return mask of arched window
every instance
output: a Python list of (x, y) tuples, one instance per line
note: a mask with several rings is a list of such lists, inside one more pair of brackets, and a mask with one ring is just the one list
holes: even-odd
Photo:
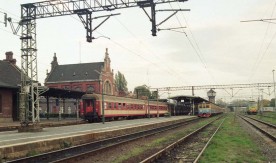
[(106, 81), (104, 84), (104, 93), (107, 94), (112, 94), (112, 92), (111, 85), (109, 81)]

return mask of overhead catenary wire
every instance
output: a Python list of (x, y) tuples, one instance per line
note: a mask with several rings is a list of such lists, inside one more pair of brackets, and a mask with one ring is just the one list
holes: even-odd
[[(139, 43), (141, 43), (146, 47), (148, 48), (146, 48), (150, 53), (148, 54), (151, 54), (155, 56), (155, 58), (156, 58), (160, 60), (161, 60), (159, 56), (154, 53), (156, 52), (153, 52), (153, 51), (149, 49), (147, 45), (143, 43), (144, 42), (138, 39), (137, 38), (134, 33), (130, 31), (120, 20), (115, 17), (115, 18), (119, 23), (120, 24), (126, 29), (124, 30), (127, 30), (133, 37), (139, 41)], [(185, 82), (183, 83), (187, 83), (185, 79), (184, 81), (179, 74), (178, 72), (177, 72), (165, 63), (163, 64), (170, 70), (169, 75), (172, 75), (171, 71), (172, 72), (177, 75), (173, 77), (176, 77), (178, 79), (179, 79), (183, 81)], [(160, 67), (159, 65), (158, 68)]]
[[(206, 61), (205, 60), (199, 47), (197, 43), (197, 42), (193, 36), (192, 37), (196, 45), (196, 46), (194, 45), (192, 41), (188, 36), (186, 32), (185, 32), (183, 28), (182, 30), (185, 34), (185, 35), (189, 42), (192, 48), (193, 48), (201, 63), (206, 70), (209, 75), (210, 75), (212, 79), (216, 84), (215, 79), (212, 73), (208, 70)], [(189, 25), (184, 16), (182, 12), (182, 14), (183, 16), (185, 21), (188, 28), (188, 31), (189, 29), (191, 34), (192, 33), (189, 26)], [(183, 27), (178, 17), (177, 16), (176, 14), (176, 18), (181, 27)], [(170, 4), (169, 4), (172, 9), (173, 9), (172, 5)], [(180, 9), (180, 6), (179, 7)]]
[[(265, 40), (266, 39), (268, 35), (268, 31), (270, 27), (271, 24), (269, 23), (267, 26), (264, 36), (262, 40), (261, 45), (259, 49), (257, 57), (255, 61), (251, 70), (251, 71), (248, 81), (250, 82), (255, 74), (257, 69), (258, 69), (260, 64), (261, 64), (264, 57), (269, 47), (272, 42), (272, 41), (275, 37), (275, 33), (274, 35), (270, 41), (270, 42), (265, 51), (262, 54), (261, 52), (263, 48)], [(270, 21), (275, 19), (271, 17), (273, 17), (276, 5), (276, 1), (275, 4), (274, 4), (272, 12), (270, 16)], [(244, 22), (257, 21), (259, 20), (249, 20), (247, 21), (241, 21)], [(260, 19), (263, 20), (269, 20), (269, 19)]]

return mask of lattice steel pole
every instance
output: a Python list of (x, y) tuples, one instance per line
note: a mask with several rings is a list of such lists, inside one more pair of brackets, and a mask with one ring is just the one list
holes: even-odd
[(21, 6), (21, 23), (22, 27), (21, 42), (21, 91), (20, 96), (21, 94), (20, 109), (20, 117), (21, 125), (26, 126), (30, 124), (39, 123), (39, 98), (38, 89), (37, 58), (37, 54), (36, 31), (36, 7), (31, 4), (25, 4)]

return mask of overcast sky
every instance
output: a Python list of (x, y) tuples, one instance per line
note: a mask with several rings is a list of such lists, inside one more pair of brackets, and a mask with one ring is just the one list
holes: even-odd
[[(157, 9), (190, 9), (191, 11), (179, 12), (158, 28), (187, 27), (177, 32), (164, 30), (157, 33), (156, 37), (151, 36), (151, 23), (141, 8), (135, 8), (116, 10), (111, 13), (120, 13), (121, 15), (112, 17), (93, 33), (93, 37), (105, 36), (111, 38), (110, 40), (103, 37), (93, 40), (93, 43), (87, 43), (85, 39), (86, 32), (77, 15), (43, 19), (37, 19), (37, 36), (39, 81), (43, 83), (46, 76), (46, 70), (50, 70), (50, 64), (56, 52), (59, 64), (68, 64), (94, 62), (100, 62), (104, 60), (105, 48), (108, 48), (111, 60), (111, 65), (115, 72), (119, 71), (123, 73), (128, 83), (128, 88), (133, 91), (134, 87), (145, 84), (152, 87), (196, 86), (203, 85), (230, 84), (264, 83), (273, 82), (272, 70), (276, 68), (276, 50), (275, 46), (276, 24), (258, 21), (254, 22), (243, 23), (239, 21), (246, 20), (272, 18), (276, 18), (275, 8), (276, 0), (206, 0), (202, 1), (190, 0), (188, 2), (157, 5)], [(4, 60), (6, 51), (13, 51), (20, 67), (20, 49), (21, 43), (19, 37), (12, 34), (10, 26), (6, 27), (0, 23), (0, 54)], [(20, 20), (20, 4), (38, 2), (31, 0), (0, 0), (0, 22), (2, 22), (4, 16), (2, 12), (6, 12), (15, 21)], [(247, 99), (258, 94), (257, 88), (256, 89), (233, 90), (235, 97)], [(217, 90), (217, 97), (229, 102), (230, 95), (223, 90)], [(172, 12), (157, 12), (156, 17), (158, 23), (165, 19)], [(170, 96), (181, 94), (191, 95), (191, 91), (171, 92)], [(205, 97), (208, 90), (195, 91), (195, 95)], [(269, 99), (274, 97), (266, 95), (268, 89), (264, 88), (264, 97)], [(97, 19), (93, 21), (94, 27), (102, 21)], [(95, 17), (106, 13), (95, 13)], [(162, 96), (169, 96), (165, 92)]]

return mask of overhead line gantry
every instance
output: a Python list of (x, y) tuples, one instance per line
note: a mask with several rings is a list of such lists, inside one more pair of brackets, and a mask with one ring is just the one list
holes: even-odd
[[(171, 91), (188, 90), (192, 90), (192, 94), (194, 97), (194, 90), (211, 89), (231, 89), (231, 90), (239, 88), (269, 88), (273, 86), (275, 84), (273, 83), (254, 83), (252, 84), (237, 84), (219, 85), (211, 85), (193, 86), (188, 86), (170, 87), (153, 88), (149, 88), (152, 90), (167, 91)], [(232, 95), (233, 97), (233, 93), (232, 91)], [(229, 94), (228, 91), (227, 93)]]
[[(151, 22), (152, 26), (151, 33), (152, 31), (152, 36), (156, 36), (158, 26), (162, 24), (169, 19), (179, 11), (191, 11), (188, 9), (184, 9), (156, 10), (156, 5), (165, 3), (182, 2), (189, 1), (187, 0), (100, 0), (102, 1), (94, 0), (51, 0), (47, 1), (23, 4), (21, 6), (21, 19), (19, 23), (21, 27), (21, 84), (19, 114), (20, 121), (22, 126), (34, 125), (39, 123), (39, 94), (40, 92), (38, 84), (37, 57), (36, 20), (39, 19), (64, 16), (69, 15), (78, 15), (86, 30), (86, 41), (91, 43), (94, 38), (92, 35), (93, 31), (97, 29), (101, 25), (112, 16), (118, 15), (119, 14), (101, 15), (103, 16), (94, 17), (91, 15), (95, 12), (112, 11), (119, 9), (138, 7), (142, 8)], [(171, 15), (156, 25), (156, 11), (174, 11)], [(92, 20), (98, 18), (106, 18), (93, 29), (92, 26)], [(5, 18), (5, 21), (9, 21), (12, 27), (13, 27), (11, 18)], [(14, 33), (18, 32), (19, 28), (12, 28)], [(144, 9), (146, 8), (150, 8), (150, 14)]]

